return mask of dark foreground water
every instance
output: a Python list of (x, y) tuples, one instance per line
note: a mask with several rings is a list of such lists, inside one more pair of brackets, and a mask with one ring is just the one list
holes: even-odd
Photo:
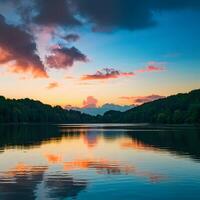
[(31, 125), (18, 126), (10, 125), (0, 126), (0, 200), (44, 200), (53, 199), (104, 200), (172, 200), (189, 200), (200, 200), (200, 130), (198, 127), (180, 126), (162, 126), (140, 125), (71, 125), (47, 126)]

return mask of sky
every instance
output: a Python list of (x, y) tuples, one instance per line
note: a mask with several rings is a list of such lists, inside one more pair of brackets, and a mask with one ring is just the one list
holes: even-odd
[(200, 0), (194, 0), (118, 0), (25, 0), (0, 0), (0, 94), (8, 98), (32, 98), (53, 105), (86, 107), (91, 105), (98, 106), (108, 103), (123, 105), (135, 105), (174, 94), (200, 88), (200, 22)]

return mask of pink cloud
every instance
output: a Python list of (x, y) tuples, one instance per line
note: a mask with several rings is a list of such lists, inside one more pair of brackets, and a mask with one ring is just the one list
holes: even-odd
[(9, 72), (20, 73), (30, 73), (32, 74), (34, 78), (42, 77), (43, 78), (47, 78), (48, 76), (45, 67), (42, 62), (39, 55), (38, 56), (36, 41), (35, 43), (35, 38), (28, 32), (24, 30), (20, 27), (9, 24), (7, 24), (5, 19), (4, 17), (0, 15), (0, 65), (6, 66)]
[(121, 72), (118, 70), (116, 70), (112, 68), (105, 68), (100, 71), (98, 71), (94, 74), (89, 74), (82, 76), (81, 80), (99, 80), (110, 79), (114, 79), (124, 77), (130, 77), (135, 75), (134, 72)]
[(86, 100), (83, 101), (83, 108), (93, 108), (97, 107), (98, 100), (96, 98), (92, 96), (88, 96)]
[(47, 86), (47, 89), (53, 89), (59, 87), (59, 84), (56, 82), (52, 82), (48, 84), (50, 85)]
[(165, 71), (165, 63), (163, 62), (149, 62), (147, 66), (145, 68), (136, 70), (135, 72), (122, 72), (113, 68), (103, 68), (102, 70), (98, 70), (96, 73), (92, 74), (87, 74), (82, 76), (81, 79), (82, 80), (102, 80), (111, 79), (115, 79), (123, 77), (130, 77), (134, 76), (138, 73), (153, 72), (158, 72)]
[(150, 62), (149, 61), (148, 66), (145, 67), (145, 68), (137, 70), (136, 72), (139, 73), (152, 72), (156, 72), (165, 71), (166, 67), (165, 69), (165, 63), (159, 62), (161, 63), (157, 62)]
[(133, 105), (140, 105), (144, 103), (150, 102), (158, 99), (165, 98), (165, 96), (158, 95), (152, 94), (153, 95), (143, 96), (123, 96), (119, 98), (130, 101)]
[(65, 69), (73, 66), (75, 62), (79, 61), (80, 62), (88, 62), (88, 60), (87, 56), (80, 52), (77, 48), (73, 47), (69, 48), (68, 47), (64, 47), (57, 45), (55, 46), (54, 46), (50, 49), (51, 53), (49, 56), (46, 56), (46, 61), (47, 65), (51, 68), (61, 69)]
[(27, 57), (22, 57), (22, 56), (17, 54), (17, 53), (12, 52), (12, 53), (6, 48), (4, 48), (0, 47), (0, 65), (5, 65), (8, 70), (8, 72), (15, 73), (31, 73), (34, 78), (42, 77), (43, 78), (47, 78), (48, 76), (45, 70), (40, 62), (35, 62), (35, 61), (30, 59)]

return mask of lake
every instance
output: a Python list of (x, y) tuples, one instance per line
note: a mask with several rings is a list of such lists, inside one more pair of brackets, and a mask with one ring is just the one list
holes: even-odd
[(51, 199), (58, 200), (70, 199), (85, 200), (148, 200), (175, 200), (179, 199), (184, 200), (200, 200), (200, 128), (186, 125), (178, 126), (165, 125), (165, 126), (142, 124), (84, 124), (68, 125), (63, 124), (46, 126), (38, 125), (0, 125), (0, 200), (47, 200)]

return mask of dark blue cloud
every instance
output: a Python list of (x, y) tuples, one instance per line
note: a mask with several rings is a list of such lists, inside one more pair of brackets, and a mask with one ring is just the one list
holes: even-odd
[(139, 0), (141, 1), (135, 0), (100, 0), (102, 1), (94, 0), (76, 0), (77, 12), (82, 16), (88, 19), (94, 26), (95, 30), (101, 30), (124, 29), (133, 30), (147, 28), (156, 25), (156, 20), (152, 15), (157, 11), (179, 10), (182, 9), (191, 9), (200, 10), (200, 1), (196, 0), (190, 0), (192, 1), (184, 0)]
[(155, 25), (156, 23), (152, 16), (152, 12), (150, 8), (150, 4), (143, 0), (138, 1), (136, 0), (103, 0), (99, 1), (83, 0), (76, 0), (77, 11), (81, 16), (85, 17), (88, 21), (94, 25), (95, 30), (105, 31), (119, 28), (132, 30), (145, 28), (150, 27)]
[(35, 7), (37, 14), (34, 19), (36, 23), (48, 25), (61, 25), (65, 26), (80, 25), (80, 22), (74, 17), (72, 9), (68, 0), (36, 0), (35, 3)]
[[(18, 8), (22, 7), (23, 12), (21, 12), (22, 18), (28, 18), (26, 14), (30, 13), (33, 22), (42, 25), (56, 25), (68, 27), (78, 25), (82, 25), (85, 23), (91, 23), (95, 31), (106, 31), (118, 29), (134, 30), (148, 28), (156, 25), (157, 21), (154, 16), (154, 13), (159, 12), (163, 12), (173, 10), (200, 10), (200, 0), (33, 0), (28, 2), (29, 6), (28, 11), (24, 8), (26, 4), (23, 2), (26, 0), (9, 0), (15, 3)], [(31, 5), (34, 12), (29, 12)], [(4, 2), (8, 2), (7, 0), (1, 0)]]

